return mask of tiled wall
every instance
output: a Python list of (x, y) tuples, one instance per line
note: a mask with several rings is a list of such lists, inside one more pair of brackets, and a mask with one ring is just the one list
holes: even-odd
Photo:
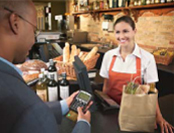
[[(153, 12), (148, 11), (148, 10), (142, 14), (141, 15), (136, 23), (137, 32), (136, 35), (135, 39), (138, 44), (150, 52), (159, 47), (167, 47), (174, 48), (174, 10), (168, 11), (170, 12), (160, 13), (162, 9), (158, 9), (157, 12), (157, 14)], [(116, 45), (117, 43), (115, 39), (114, 32), (108, 33), (107, 31), (103, 31), (102, 28), (103, 17), (100, 18), (100, 22), (99, 20), (94, 20), (92, 16), (89, 14), (83, 14), (85, 15), (80, 15), (80, 29), (89, 32), (89, 35), (88, 39), (92, 41), (97, 41), (98, 39), (99, 38), (104, 36), (105, 37), (109, 40), (112, 40)], [(122, 15), (124, 15), (123, 12), (117, 13), (119, 14), (114, 15), (114, 21), (119, 17)], [(70, 11), (74, 10), (73, 9), (71, 4), (68, 4), (71, 6)]]

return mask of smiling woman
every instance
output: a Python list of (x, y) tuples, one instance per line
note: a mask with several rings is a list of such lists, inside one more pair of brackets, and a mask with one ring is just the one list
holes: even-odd
[[(144, 83), (149, 84), (153, 84), (158, 81), (158, 77), (156, 65), (155, 61), (154, 56), (141, 48), (137, 45), (134, 38), (135, 38), (136, 30), (134, 22), (131, 17), (127, 16), (123, 16), (119, 18), (118, 18), (115, 23), (114, 25), (115, 29), (115, 37), (119, 44), (119, 47), (115, 49), (109, 51), (105, 53), (103, 60), (102, 65), (100, 72), (100, 74), (104, 79), (103, 92), (107, 94), (108, 95), (119, 104), (120, 104), (122, 96), (123, 86), (130, 82), (134, 80), (136, 84), (137, 83), (140, 84)], [(157, 111), (157, 115), (156, 120), (158, 125), (159, 124), (163, 132), (164, 126), (166, 131), (166, 133), (168, 129), (172, 133), (172, 128), (173, 128), (169, 123), (164, 120), (161, 114), (158, 104), (157, 105), (156, 109)]]

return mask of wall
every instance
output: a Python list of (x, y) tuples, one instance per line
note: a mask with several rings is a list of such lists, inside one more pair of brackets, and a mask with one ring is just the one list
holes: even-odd
[(64, 15), (66, 11), (66, 2), (61, 0), (62, 1), (52, 2), (51, 1), (51, 6), (52, 20), (52, 30), (57, 30), (57, 21), (56, 21), (54, 16), (57, 15)]
[[(139, 13), (141, 13), (136, 23), (137, 31), (136, 37), (135, 39), (138, 44), (150, 52), (159, 47), (169, 47), (173, 48), (174, 46), (174, 24), (173, 26), (174, 20), (174, 9), (169, 11), (166, 7), (166, 9), (155, 9), (154, 11), (148, 10)], [(112, 40), (116, 45), (117, 43), (115, 39), (114, 33), (109, 33), (105, 31), (102, 31), (101, 27), (103, 19), (103, 17), (100, 17), (100, 20), (94, 20), (92, 16), (89, 14), (79, 15), (80, 19), (80, 30), (84, 30), (89, 32), (89, 37), (87, 38), (91, 41), (95, 41), (99, 39), (98, 38), (105, 36), (108, 40)], [(114, 14), (114, 21), (119, 17), (125, 14), (123, 12), (119, 12)], [(73, 10), (72, 6), (70, 7), (70, 11), (72, 14)], [(73, 3), (69, 4), (70, 6)], [(131, 16), (133, 15), (132, 13)]]
[(41, 2), (35, 2), (35, 4), (34, 2), (37, 13), (37, 28), (41, 30), (45, 29), (45, 18), (44, 11), (44, 7), (47, 6), (47, 3)]

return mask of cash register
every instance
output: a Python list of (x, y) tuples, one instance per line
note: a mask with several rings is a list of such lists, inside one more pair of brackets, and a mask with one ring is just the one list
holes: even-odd
[(60, 39), (65, 38), (64, 34), (60, 32), (45, 31), (47, 32), (42, 32), (37, 36), (36, 41), (31, 50), (30, 49), (29, 58), (32, 59), (40, 59), (46, 62), (48, 62), (50, 58), (54, 58), (58, 56), (62, 55), (63, 51), (61, 46), (60, 45)]

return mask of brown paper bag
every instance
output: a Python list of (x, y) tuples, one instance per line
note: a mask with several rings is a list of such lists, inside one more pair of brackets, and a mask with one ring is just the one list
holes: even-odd
[(156, 106), (158, 93), (156, 89), (156, 93), (152, 94), (135, 94), (137, 95), (132, 94), (128, 94), (124, 92), (124, 88), (126, 87), (123, 87), (123, 92), (121, 104), (119, 114), (119, 122), (120, 130), (123, 131), (143, 132), (153, 132), (156, 119)]

